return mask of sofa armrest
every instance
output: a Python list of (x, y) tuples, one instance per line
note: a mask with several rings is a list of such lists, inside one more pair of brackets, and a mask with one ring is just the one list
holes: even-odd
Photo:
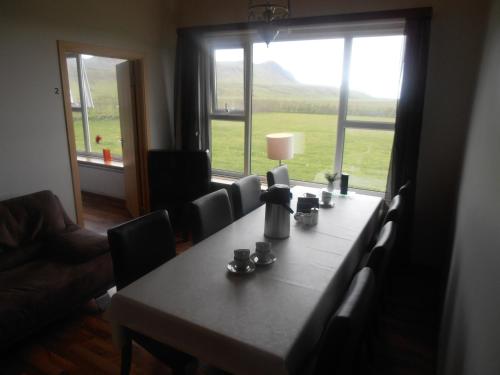
[(96, 257), (109, 251), (109, 247), (106, 235), (105, 236), (77, 226), (77, 229), (72, 231), (66, 231), (52, 236), (47, 240), (46, 247), (47, 254), (60, 260), (67, 263), (82, 263)]

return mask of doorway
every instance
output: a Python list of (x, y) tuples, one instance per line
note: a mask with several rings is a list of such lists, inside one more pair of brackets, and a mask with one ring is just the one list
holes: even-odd
[(58, 42), (59, 56), (67, 130), (67, 134), (72, 174), (76, 214), (78, 224), (102, 233), (112, 226), (148, 211), (147, 164), (148, 136), (145, 113), (143, 57), (136, 54), (107, 48), (64, 42)]

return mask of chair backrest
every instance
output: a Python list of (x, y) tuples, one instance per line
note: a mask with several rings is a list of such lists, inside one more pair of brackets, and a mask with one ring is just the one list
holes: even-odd
[(267, 172), (267, 183), (269, 187), (273, 185), (278, 184), (290, 185), (290, 183), (287, 165), (283, 165), (272, 169), (273, 170)]
[(108, 238), (114, 270), (115, 278), (117, 289), (121, 289), (139, 278), (155, 269), (175, 256), (175, 237), (170, 223), (168, 214), (166, 210), (159, 210), (115, 227), (108, 230)]
[(250, 176), (247, 176), (240, 179), (231, 185), (231, 193), (233, 205), (234, 218), (238, 219), (262, 205), (260, 198), (261, 192), (261, 185), (260, 178), (254, 174)]
[(376, 291), (376, 283), (373, 271), (369, 267), (364, 267), (354, 277), (346, 293), (340, 306), (330, 319), (319, 341), (314, 368), (314, 375), (347, 374), (352, 374), (361, 345), (363, 341), (364, 335), (374, 307)]
[(380, 232), (376, 243), (373, 247), (369, 254), (367, 262), (367, 266), (373, 270), (377, 279), (378, 288), (382, 286), (386, 276), (388, 265), (390, 264), (396, 240), (397, 232), (397, 223), (390, 221), (385, 223)]
[(403, 215), (404, 205), (404, 199), (402, 195), (398, 194), (394, 196), (391, 202), (387, 211), (384, 219), (384, 223), (386, 223), (390, 221), (394, 221), (395, 222), (400, 223), (401, 220)]
[(186, 205), (192, 201), (208, 193), (211, 188), (211, 164), (208, 152), (204, 151), (184, 151), (152, 150), (148, 152), (149, 188), (150, 206), (151, 210), (166, 209), (169, 213), (170, 220), (175, 228), (180, 228), (182, 224), (181, 220), (183, 216)]
[(192, 202), (191, 206), (192, 232), (192, 239), (195, 244), (199, 242), (225, 227), (233, 222), (233, 217), (231, 205), (227, 191), (225, 189), (221, 189), (208, 194)]
[(410, 180), (409, 179), (406, 183), (399, 188), (398, 193), (400, 195), (404, 198), (406, 198), (409, 193), (411, 188), (412, 188), (412, 184)]

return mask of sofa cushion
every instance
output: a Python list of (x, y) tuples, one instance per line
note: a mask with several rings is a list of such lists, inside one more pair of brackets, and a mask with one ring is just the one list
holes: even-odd
[(14, 248), (26, 243), (36, 241), (43, 237), (66, 229), (66, 224), (63, 209), (55, 195), (49, 191), (42, 191), (31, 194), (7, 200), (0, 202), (0, 245)]
[(41, 242), (36, 242), (23, 245), (17, 248), (10, 248), (0, 245), (0, 271), (11, 269), (25, 263), (33, 260), (40, 256), (43, 247)]
[(109, 247), (107, 237), (83, 228), (72, 231), (58, 233), (53, 235), (46, 241), (45, 250), (50, 257), (55, 257), (59, 260), (69, 263), (82, 263), (109, 251)]
[(30, 334), (41, 327), (61, 317), (79, 305), (91, 298), (98, 296), (113, 285), (113, 275), (111, 259), (109, 253), (97, 257), (88, 262), (72, 265), (54, 261), (41, 260), (30, 262), (9, 271), (0, 272), (0, 349), (1, 349)]

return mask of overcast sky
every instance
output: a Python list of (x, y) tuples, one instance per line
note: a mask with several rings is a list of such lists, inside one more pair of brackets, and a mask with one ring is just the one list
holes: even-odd
[[(265, 43), (254, 43), (254, 63), (262, 63), (268, 61), (274, 61), (290, 72), (300, 82), (305, 84), (320, 85), (339, 87), (341, 81), (343, 53), (343, 39), (330, 39), (326, 40), (295, 41), (285, 42), (273, 42), (267, 47)], [(350, 89), (363, 92), (375, 97), (388, 98), (397, 98), (399, 94), (400, 84), (402, 52), (404, 41), (404, 36), (388, 36), (384, 37), (375, 37), (355, 38), (353, 42), (350, 78)], [(217, 61), (241, 61), (243, 55), (242, 50), (218, 50), (216, 54)]]

